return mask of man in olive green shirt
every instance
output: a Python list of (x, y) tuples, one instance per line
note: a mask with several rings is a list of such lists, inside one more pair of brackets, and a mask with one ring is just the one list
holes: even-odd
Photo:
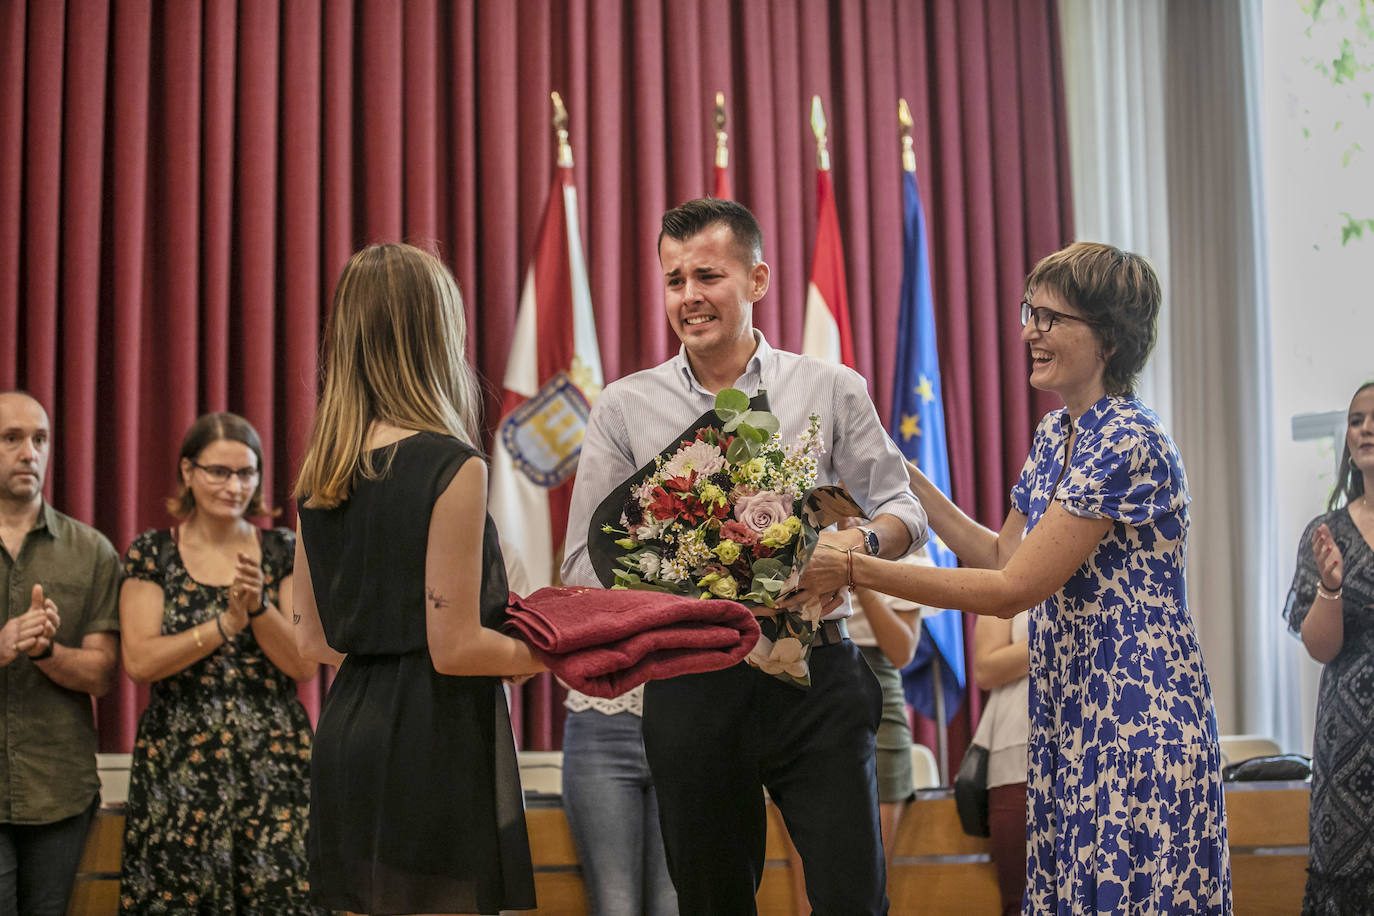
[(106, 537), (48, 506), (41, 495), (52, 440), (47, 414), (37, 401), (23, 392), (0, 392), (0, 620), (0, 819), (0, 916), (63, 916), (98, 795), (95, 763), (96, 740), (91, 697), (104, 695), (111, 688), (117, 663), (119, 559)]

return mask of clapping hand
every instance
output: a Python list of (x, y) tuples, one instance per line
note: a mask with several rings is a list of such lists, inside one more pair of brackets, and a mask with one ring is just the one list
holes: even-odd
[(1313, 540), (1313, 553), (1321, 586), (1325, 590), (1332, 593), (1340, 591), (1343, 581), (1343, 556), (1327, 525), (1323, 523), (1317, 527)]
[(241, 552), (237, 556), (237, 563), (235, 577), (230, 588), (228, 609), (226, 615), (236, 632), (249, 626), (249, 613), (258, 609), (263, 603), (263, 576), (260, 564), (249, 556)]
[(45, 597), (41, 585), (35, 584), (32, 591), (30, 609), (23, 614), (8, 621), (0, 631), (0, 665), (10, 664), (20, 652), (33, 656), (40, 655), (47, 651), (60, 624), (60, 617), (54, 603)]

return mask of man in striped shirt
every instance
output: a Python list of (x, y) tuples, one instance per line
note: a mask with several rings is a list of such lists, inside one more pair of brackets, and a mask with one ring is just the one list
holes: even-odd
[[(812, 686), (804, 692), (743, 663), (721, 671), (649, 682), (643, 698), (643, 742), (657, 795), (668, 863), (682, 914), (752, 913), (763, 866), (766, 816), (761, 786), (779, 807), (804, 864), (810, 901), (815, 913), (860, 914), (887, 912), (875, 775), (875, 737), (881, 709), (880, 687), (855, 646), (846, 638), (843, 621), (851, 612), (847, 590), (828, 596), (826, 618), (809, 660)], [(849, 368), (772, 348), (752, 323), (753, 307), (769, 289), (769, 267), (762, 259), (762, 232), (750, 210), (735, 202), (701, 198), (666, 212), (659, 241), (667, 318), (683, 345), (675, 358), (607, 385), (590, 415), (574, 489), (562, 573), (567, 584), (598, 585), (586, 551), (588, 523), (601, 500), (712, 405), (718, 391), (731, 386), (751, 396), (765, 389), (785, 443), (807, 429), (811, 413), (819, 415), (825, 452), (819, 462), (817, 485), (842, 482), (871, 519), (864, 527), (821, 532), (821, 543), (897, 558), (926, 541), (926, 515), (910, 488), (903, 458), (882, 427), (862, 376)]]

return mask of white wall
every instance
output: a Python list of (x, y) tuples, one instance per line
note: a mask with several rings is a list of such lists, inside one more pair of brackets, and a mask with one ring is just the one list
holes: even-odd
[[(1374, 216), (1374, 147), (1342, 169), (1339, 158), (1346, 141), (1326, 134), (1325, 127), (1335, 123), (1340, 114), (1316, 108), (1331, 86), (1300, 60), (1313, 47), (1305, 41), (1306, 19), (1293, 1), (1264, 3), (1266, 188), (1268, 209), (1276, 477), (1280, 487), (1275, 495), (1280, 561), (1276, 573), (1285, 595), (1293, 573), (1298, 539), (1308, 520), (1323, 510), (1330, 492), (1340, 443), (1330, 439), (1293, 442), (1290, 421), (1295, 414), (1346, 409), (1355, 387), (1374, 376), (1374, 236), (1340, 246), (1340, 210)], [(1311, 753), (1318, 665), (1310, 660), (1296, 639), (1285, 637), (1285, 648), (1294, 658), (1292, 671), (1278, 673), (1294, 693), (1295, 707), (1289, 713), (1280, 744)], [(1281, 606), (1272, 610), (1276, 626), (1281, 626)], [(1243, 472), (1245, 455), (1236, 455), (1238, 472)], [(1312, 137), (1303, 138), (1302, 124), (1310, 124)]]

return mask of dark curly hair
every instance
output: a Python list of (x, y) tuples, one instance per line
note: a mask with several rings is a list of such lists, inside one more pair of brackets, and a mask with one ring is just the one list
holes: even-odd
[(1077, 242), (1041, 260), (1029, 274), (1024, 288), (1028, 298), (1042, 285), (1054, 290), (1086, 320), (1100, 343), (1105, 363), (1103, 382), (1108, 395), (1132, 394), (1136, 378), (1155, 345), (1157, 320), (1162, 302), (1162, 290), (1157, 274), (1147, 258), (1101, 243)]
[[(1335, 487), (1328, 501), (1328, 511), (1333, 511), (1340, 506), (1348, 505), (1363, 498), (1365, 493), (1364, 476), (1351, 462), (1348, 431), (1343, 438), (1343, 448)], [(1361, 384), (1352, 395), (1351, 404), (1363, 392), (1374, 387), (1374, 379)]]
[(668, 211), (663, 215), (658, 243), (660, 253), (662, 240), (667, 237), (679, 242), (694, 237), (711, 226), (719, 224), (727, 226), (745, 256), (741, 258), (746, 264), (756, 264), (762, 260), (762, 231), (756, 218), (750, 210), (737, 202), (707, 197), (688, 201)]

